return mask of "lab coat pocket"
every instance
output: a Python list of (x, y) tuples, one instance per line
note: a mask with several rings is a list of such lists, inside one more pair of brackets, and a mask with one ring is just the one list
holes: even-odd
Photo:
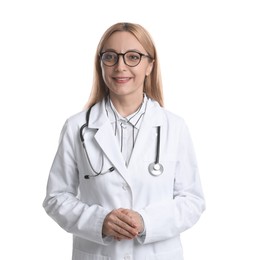
[(174, 249), (174, 250), (170, 252), (160, 253), (152, 255), (147, 256), (145, 259), (148, 260), (183, 260), (183, 257), (182, 248), (178, 248)]
[[(177, 164), (177, 160), (175, 159), (175, 155), (172, 153), (162, 153), (164, 154), (160, 154), (159, 161), (159, 162), (163, 167), (166, 172), (170, 171), (171, 172), (173, 171), (174, 173)], [(156, 162), (156, 158), (155, 154), (148, 153), (150, 154), (145, 155), (143, 159), (144, 163), (149, 165)]]
[(111, 257), (107, 256), (91, 254), (82, 251), (74, 248), (73, 251), (73, 255), (72, 260), (111, 260)]

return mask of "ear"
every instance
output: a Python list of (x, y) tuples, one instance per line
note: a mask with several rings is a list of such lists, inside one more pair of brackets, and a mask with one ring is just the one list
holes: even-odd
[(151, 60), (153, 61), (149, 63), (147, 68), (146, 71), (146, 76), (149, 76), (151, 74), (153, 67), (153, 63), (154, 65), (155, 60)]

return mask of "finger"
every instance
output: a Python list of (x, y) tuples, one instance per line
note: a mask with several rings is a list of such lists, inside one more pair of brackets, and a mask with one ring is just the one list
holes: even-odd
[(135, 225), (140, 233), (143, 232), (144, 226), (143, 218), (142, 217), (138, 212), (128, 209), (123, 209), (121, 212), (128, 216), (134, 221)]
[(129, 212), (123, 210), (118, 212), (120, 213), (117, 216), (121, 221), (125, 223), (131, 227), (136, 228), (137, 225), (135, 224), (137, 224), (135, 220), (133, 215), (129, 214)]
[(132, 227), (128, 224), (127, 225), (127, 221), (130, 222), (128, 219), (125, 223), (124, 220), (126, 219), (122, 216), (119, 215), (123, 214), (119, 212), (115, 210), (114, 210), (107, 215), (104, 221), (103, 227), (103, 231), (102, 231), (104, 235), (117, 237), (121, 239), (130, 239), (134, 238), (137, 234), (138, 233), (137, 229)]
[(138, 230), (134, 227), (133, 227), (127, 223), (120, 219), (116, 219), (118, 220), (114, 222), (113, 229), (117, 234), (130, 238), (130, 239), (135, 237), (138, 233)]

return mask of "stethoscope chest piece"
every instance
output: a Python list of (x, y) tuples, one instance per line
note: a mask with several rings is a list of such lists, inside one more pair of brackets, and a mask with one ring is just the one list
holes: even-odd
[(156, 162), (152, 163), (149, 165), (149, 171), (151, 175), (156, 176), (160, 176), (163, 172), (164, 171), (163, 166), (159, 163), (154, 163)]

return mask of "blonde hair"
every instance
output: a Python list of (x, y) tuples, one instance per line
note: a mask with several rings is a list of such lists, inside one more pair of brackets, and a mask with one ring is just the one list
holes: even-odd
[(108, 89), (104, 81), (102, 76), (102, 72), (100, 62), (100, 54), (102, 50), (104, 45), (109, 37), (115, 32), (121, 31), (125, 31), (133, 34), (147, 52), (149, 56), (153, 59), (153, 68), (151, 73), (145, 78), (144, 85), (144, 91), (147, 95), (149, 97), (155, 100), (162, 106), (164, 105), (163, 99), (162, 84), (161, 75), (158, 60), (156, 49), (152, 39), (149, 33), (141, 26), (137, 24), (129, 23), (117, 23), (108, 28), (103, 35), (97, 47), (95, 58), (95, 62), (93, 82), (91, 93), (88, 101), (85, 107), (89, 107), (98, 102), (108, 95)]

